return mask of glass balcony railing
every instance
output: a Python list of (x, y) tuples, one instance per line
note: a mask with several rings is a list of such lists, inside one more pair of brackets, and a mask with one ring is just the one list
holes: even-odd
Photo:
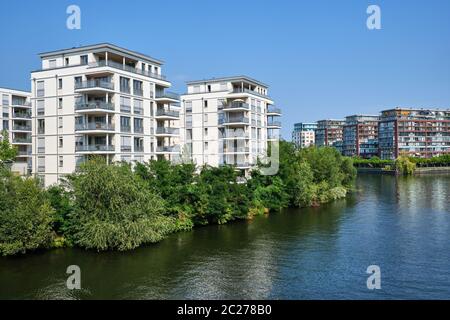
[(31, 143), (32, 141), (31, 137), (14, 137), (13, 139), (13, 143)]
[(92, 144), (94, 145), (76, 145), (75, 147), (75, 151), (80, 152), (86, 152), (105, 151), (115, 151), (115, 147), (112, 145), (96, 144)]
[(75, 85), (75, 89), (82, 89), (97, 88), (101, 88), (105, 89), (114, 90), (114, 85), (113, 83), (109, 81), (99, 80), (89, 80), (87, 81), (76, 82)]
[(25, 125), (20, 125), (14, 124), (13, 126), (13, 130), (24, 131), (31, 131), (31, 126)]
[(20, 118), (31, 119), (31, 112), (14, 112), (13, 114), (13, 118)]
[(166, 80), (166, 76), (162, 75), (145, 70), (139, 69), (136, 68), (132, 66), (124, 65), (120, 63), (112, 61), (107, 61), (107, 62), (103, 60), (98, 62), (91, 63), (90, 62), (89, 67), (93, 68), (96, 67), (104, 67), (106, 66), (126, 71), (137, 74), (143, 75), (149, 77), (158, 79), (162, 80)]
[(231, 118), (231, 117), (229, 118), (219, 119), (219, 124), (223, 124), (238, 123), (249, 124), (249, 118), (247, 117), (241, 117)]
[(76, 131), (91, 130), (105, 130), (112, 131), (114, 130), (114, 126), (115, 125), (101, 122), (88, 122), (90, 123), (82, 124), (76, 124), (75, 129)]
[(281, 122), (279, 121), (269, 121), (267, 124), (267, 126), (272, 126), (281, 127)]
[(158, 109), (156, 112), (156, 116), (159, 117), (166, 116), (178, 118), (179, 116), (179, 111), (168, 110), (164, 109)]
[(131, 106), (129, 105), (122, 105), (124, 104), (120, 105), (120, 111), (126, 113), (131, 113)]
[(248, 132), (238, 131), (225, 131), (224, 135), (223, 133), (223, 138), (249, 138), (249, 134)]
[(268, 106), (267, 111), (267, 113), (281, 114), (281, 109), (273, 106)]
[(167, 91), (163, 92), (159, 91), (157, 91), (155, 97), (156, 98), (166, 98), (176, 100), (180, 100), (180, 98), (179, 94)]
[(179, 129), (175, 128), (165, 127), (157, 127), (156, 132), (156, 134), (171, 134), (175, 135), (179, 134)]
[(169, 153), (170, 152), (179, 152), (180, 150), (179, 146), (157, 146), (156, 148), (156, 152), (165, 152)]
[(92, 110), (104, 110), (113, 111), (114, 109), (114, 104), (110, 103), (102, 102), (89, 102), (85, 103), (79, 103), (75, 104), (75, 111)]
[(223, 110), (232, 109), (243, 109), (250, 110), (250, 105), (246, 103), (240, 102), (234, 102), (229, 104), (223, 105)]

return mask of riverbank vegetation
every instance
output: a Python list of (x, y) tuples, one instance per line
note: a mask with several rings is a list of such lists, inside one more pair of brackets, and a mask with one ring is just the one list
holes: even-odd
[(6, 168), (1, 170), (0, 197), (0, 255), (10, 255), (38, 248), (69, 245), (100, 251), (107, 250), (129, 250), (144, 244), (160, 241), (170, 233), (208, 224), (223, 224), (233, 220), (250, 219), (256, 215), (277, 211), (290, 206), (301, 207), (316, 206), (345, 196), (352, 187), (356, 172), (351, 159), (342, 156), (333, 148), (323, 147), (298, 150), (291, 143), (280, 141), (280, 162), (278, 174), (271, 176), (264, 175), (258, 170), (252, 170), (250, 179), (244, 182), (238, 172), (231, 166), (197, 168), (191, 163), (173, 164), (167, 161), (153, 161), (133, 165), (122, 163), (107, 165), (100, 158), (85, 162), (77, 172), (66, 177), (65, 181), (59, 185), (44, 189), (35, 178), (14, 177)]
[(364, 159), (357, 157), (353, 158), (353, 163), (356, 168), (368, 168), (381, 169), (387, 171), (395, 171), (403, 175), (413, 175), (417, 168), (450, 167), (450, 154), (443, 155), (430, 158), (409, 157), (405, 155), (401, 155), (395, 160), (383, 160), (377, 157), (373, 157), (369, 159)]

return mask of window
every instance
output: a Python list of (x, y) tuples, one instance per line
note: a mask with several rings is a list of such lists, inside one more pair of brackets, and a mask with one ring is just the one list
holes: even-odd
[(146, 67), (146, 65), (147, 64), (143, 63), (141, 65), (141, 70), (144, 71), (145, 71)]
[(210, 92), (211, 92), (211, 85), (207, 85), (207, 91)]
[(187, 113), (191, 113), (192, 111), (192, 101), (186, 101), (185, 104), (185, 112)]
[(208, 151), (208, 142), (204, 142), (204, 151)]
[(45, 153), (45, 138), (41, 137), (40, 136), (37, 140), (37, 153)]
[(5, 118), (9, 118), (9, 107), (3, 107), (2, 109), (3, 117)]
[(143, 102), (142, 100), (134, 99), (134, 113), (137, 114), (143, 114)]
[(84, 55), (80, 56), (80, 64), (83, 65), (87, 65), (88, 63), (88, 57), (87, 55)]
[(65, 66), (68, 66), (69, 64), (69, 58), (66, 57), (65, 60)]
[(192, 140), (192, 129), (187, 129), (186, 132), (186, 140)]
[(58, 126), (59, 128), (63, 128), (63, 117), (59, 117), (58, 120)]
[(134, 132), (137, 133), (143, 133), (143, 119), (139, 118), (134, 118)]
[(121, 151), (124, 152), (131, 152), (131, 137), (129, 136), (121, 136)]
[(59, 156), (59, 167), (63, 167), (63, 156)]
[(154, 68), (155, 72), (154, 70), (155, 74), (159, 74), (159, 68), (155, 66)]
[(63, 98), (59, 98), (58, 101), (58, 108), (61, 109), (63, 108)]
[(44, 134), (45, 132), (45, 119), (38, 119), (37, 122), (37, 128), (38, 134)]
[(144, 145), (143, 147), (144, 141), (144, 139), (140, 137), (135, 137), (134, 140), (134, 152), (143, 152), (144, 150)]
[(63, 137), (59, 137), (58, 142), (59, 149), (60, 148), (64, 147), (63, 146)]
[(61, 78), (59, 78), (58, 81), (58, 89), (62, 89), (63, 87), (63, 82)]
[(131, 111), (131, 98), (122, 96), (120, 96), (120, 111), (123, 112), (130, 113)]
[(129, 132), (131, 131), (130, 118), (131, 117), (127, 117), (121, 116), (120, 120), (121, 126), (121, 131), (124, 132)]
[(49, 61), (49, 68), (56, 68), (56, 60), (54, 59), (50, 60)]
[(45, 111), (44, 110), (44, 100), (37, 100), (36, 104), (37, 112), (36, 110), (38, 116), (39, 115), (44, 115)]
[(207, 108), (208, 106), (208, 100), (204, 100), (204, 107)]
[(38, 97), (43, 97), (45, 95), (44, 82), (45, 81), (37, 81), (36, 84), (36, 88), (37, 92), (36, 93)]
[(208, 128), (205, 128), (204, 131), (204, 137), (208, 137)]
[(75, 87), (78, 86), (76, 85), (82, 83), (82, 77), (80, 76), (76, 76), (78, 77), (74, 77)]
[(205, 114), (204, 117), (204, 122), (207, 123), (208, 121), (208, 114)]
[(38, 172), (45, 172), (45, 157), (41, 156), (39, 156), (38, 159)]
[(124, 93), (130, 93), (130, 78), (120, 77), (120, 91)]
[(7, 120), (3, 120), (3, 130), (9, 130), (9, 121)]
[(9, 106), (9, 95), (3, 94), (2, 97), (2, 104), (5, 106)]
[(133, 89), (134, 95), (142, 96), (143, 94), (143, 85), (142, 81), (134, 80), (133, 81)]

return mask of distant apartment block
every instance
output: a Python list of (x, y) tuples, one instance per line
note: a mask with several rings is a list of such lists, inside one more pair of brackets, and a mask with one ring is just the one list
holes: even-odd
[(445, 110), (433, 109), (420, 109), (396, 108), (382, 111), (379, 126), (379, 141), (380, 155), (382, 159), (395, 159), (400, 155), (404, 155), (427, 158), (450, 153), (450, 109)]
[(44, 180), (46, 186), (56, 183), (62, 176), (74, 172), (81, 163), (95, 155), (103, 158), (108, 163), (116, 161), (144, 161), (161, 158), (173, 160), (178, 157), (179, 151), (176, 146), (179, 142), (179, 100), (178, 95), (165, 91), (172, 85), (162, 73), (162, 61), (140, 53), (106, 43), (41, 53), (42, 68), (32, 72), (32, 112), (33, 172)]
[(292, 142), (298, 147), (303, 148), (308, 147), (315, 144), (315, 131), (317, 128), (317, 123), (305, 123), (301, 122), (303, 123), (298, 123), (294, 124), (294, 129), (292, 133)]
[(10, 143), (17, 148), (18, 154), (11, 168), (12, 172), (22, 175), (25, 175), (31, 173), (32, 160), (32, 117), (30, 99), (30, 92), (12, 89), (0, 88), (1, 102), (1, 106), (2, 112), (0, 116), (0, 132), (7, 131)]
[(342, 154), (349, 157), (358, 156), (365, 158), (369, 158), (379, 155), (378, 144), (378, 130), (379, 116), (375, 115), (354, 115), (345, 117), (345, 123), (343, 127), (343, 133)]
[(342, 145), (343, 133), (343, 127), (346, 121), (342, 120), (332, 119), (325, 120), (321, 120), (317, 122), (317, 128), (315, 132), (315, 146), (338, 146), (340, 149)]
[(281, 126), (280, 118), (281, 110), (274, 106), (274, 102), (268, 95), (268, 86), (260, 81), (244, 76), (216, 78), (207, 80), (191, 81), (187, 83), (187, 93), (182, 96), (181, 136), (186, 154), (190, 155), (194, 163), (200, 166), (205, 165), (217, 166), (228, 164), (246, 172), (257, 163), (257, 157), (266, 157), (268, 141), (279, 139)]

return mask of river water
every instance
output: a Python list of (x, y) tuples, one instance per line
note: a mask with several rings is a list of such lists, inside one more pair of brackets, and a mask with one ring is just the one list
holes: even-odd
[[(356, 191), (347, 198), (318, 208), (304, 209), (288, 209), (281, 213), (258, 217), (251, 221), (198, 228), (190, 232), (175, 234), (160, 243), (128, 252), (95, 253), (78, 249), (59, 249), (11, 258), (0, 258), (0, 299), (16, 298), (37, 299), (427, 299), (450, 299), (450, 175), (401, 178), (377, 175), (360, 175), (357, 180)], [(66, 285), (66, 267), (77, 264), (81, 269), (81, 290), (67, 290)], [(380, 268), (381, 289), (369, 290), (366, 283), (369, 276), (366, 272), (369, 265), (376, 265)]]

